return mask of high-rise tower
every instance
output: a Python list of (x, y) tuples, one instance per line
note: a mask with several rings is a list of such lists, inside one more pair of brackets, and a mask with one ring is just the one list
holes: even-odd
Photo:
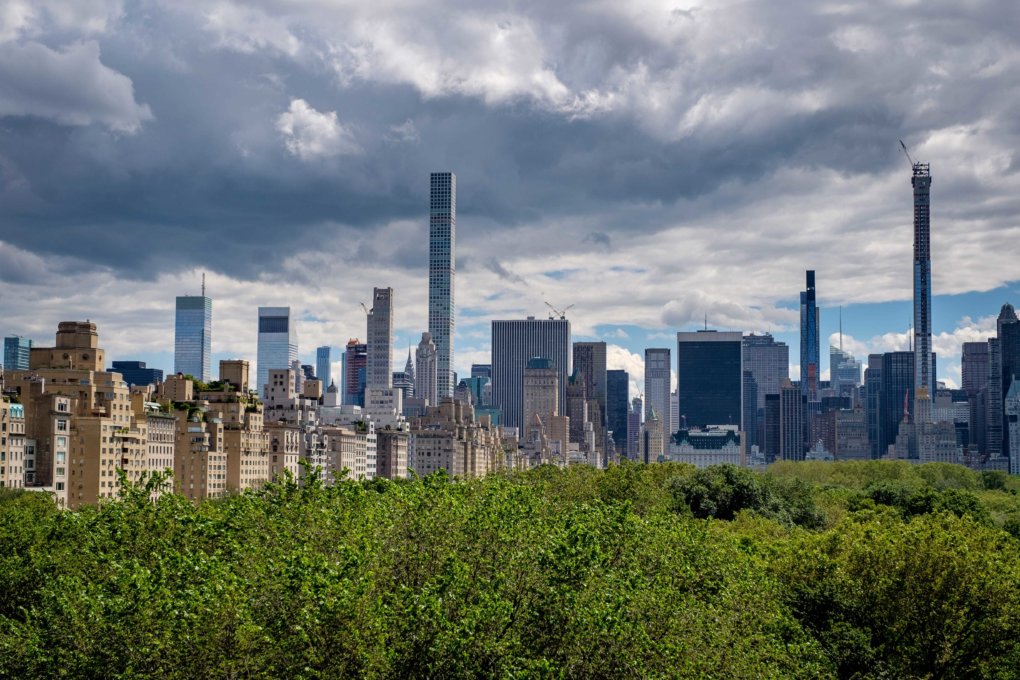
[(373, 288), (373, 305), (369, 311), (367, 320), (368, 348), (366, 386), (387, 388), (392, 386), (394, 293), (392, 288)]
[(298, 342), (296, 329), (293, 323), (290, 307), (258, 307), (257, 377), (257, 390), (260, 395), (264, 393), (265, 386), (268, 382), (270, 369), (289, 369), (292, 362), (298, 359)]
[(800, 293), (800, 359), (801, 373), (800, 377), (801, 393), (811, 402), (818, 401), (818, 384), (820, 372), (819, 312), (816, 302), (815, 277), (815, 271), (809, 269), (806, 273), (806, 290)]
[(914, 200), (914, 302), (914, 376), (915, 394), (920, 394), (922, 388), (929, 393), (933, 391), (933, 376), (931, 328), (931, 265), (930, 242), (930, 186), (931, 180), (929, 164), (913, 162), (911, 158), (912, 166), (912, 181)]
[(437, 368), (437, 395), (439, 399), (452, 396), (454, 386), (453, 380), (455, 310), (455, 260), (456, 210), (456, 176), (451, 172), (436, 172), (430, 174), (430, 201), (429, 296), (428, 329), (436, 348)]
[(211, 341), (212, 301), (205, 293), (205, 283), (203, 274), (202, 292), (201, 296), (177, 296), (176, 302), (174, 372), (188, 374), (203, 381), (211, 381)]

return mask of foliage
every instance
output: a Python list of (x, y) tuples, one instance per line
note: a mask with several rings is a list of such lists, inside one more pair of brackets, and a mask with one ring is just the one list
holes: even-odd
[(544, 467), (466, 482), (440, 474), (408, 480), (345, 481), (327, 488), (314, 470), (271, 486), (196, 505), (167, 492), (166, 474), (154, 475), (135, 487), (122, 478), (122, 498), (75, 512), (58, 512), (44, 494), (0, 491), (0, 677), (600, 677), (855, 678), (882, 677), (1013, 677), (1020, 658), (1020, 522), (1011, 525), (1013, 494), (963, 470), (918, 471), (881, 463), (843, 470), (779, 468), (763, 475), (727, 465), (699, 471), (690, 466), (624, 464), (604, 470)]

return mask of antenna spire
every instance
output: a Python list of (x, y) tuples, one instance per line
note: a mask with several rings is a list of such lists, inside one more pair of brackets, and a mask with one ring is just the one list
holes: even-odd
[(205, 273), (203, 271), (202, 276), (202, 284), (201, 288), (202, 292), (202, 297), (205, 297), (206, 291), (205, 277)]
[(843, 339), (842, 316), (842, 304), (839, 307), (839, 348), (842, 353), (843, 350)]

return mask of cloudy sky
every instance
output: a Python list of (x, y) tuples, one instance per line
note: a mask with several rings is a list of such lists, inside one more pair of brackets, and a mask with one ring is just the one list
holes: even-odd
[(824, 338), (836, 332), (842, 305), (845, 346), (858, 354), (904, 348), (910, 315), (912, 199), (908, 164), (896, 141), (905, 140), (914, 156), (932, 164), (934, 316), (940, 378), (959, 383), (959, 342), (986, 337), (1001, 303), (1015, 297), (1020, 239), (1020, 177), (1014, 155), (1020, 135), (1020, 5), (1013, 0), (695, 1), (263, 0), (1, 0), (0, 5), (0, 331), (50, 343), (59, 320), (96, 320), (109, 356), (172, 369), (174, 295), (198, 292), (203, 271), (214, 303), (214, 356), (255, 357), (257, 305), (291, 305), (298, 314), (302, 358), (311, 363), (315, 347), (366, 335), (359, 302), (370, 298), (372, 285), (396, 288), (398, 364), (426, 324), (428, 172), (447, 169), (458, 174), (457, 369), (488, 359), (489, 319), (545, 314), (544, 300), (569, 310), (575, 339), (606, 339), (612, 364), (640, 377), (645, 346), (675, 346), (674, 332), (699, 326), (773, 332), (797, 351), (797, 297), (807, 269), (817, 269)]

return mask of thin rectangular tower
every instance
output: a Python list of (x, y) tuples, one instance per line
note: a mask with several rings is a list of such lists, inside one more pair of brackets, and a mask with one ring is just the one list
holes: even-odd
[(439, 399), (453, 395), (454, 332), (455, 328), (455, 267), (456, 205), (456, 176), (451, 172), (436, 172), (430, 174), (430, 204), (429, 297), (428, 329), (436, 348), (437, 370), (437, 395)]
[(931, 265), (930, 242), (930, 186), (931, 180), (929, 164), (914, 162), (912, 168), (912, 181), (914, 200), (914, 374), (915, 395), (923, 388), (930, 394), (934, 385), (931, 384), (933, 371), (931, 337)]

